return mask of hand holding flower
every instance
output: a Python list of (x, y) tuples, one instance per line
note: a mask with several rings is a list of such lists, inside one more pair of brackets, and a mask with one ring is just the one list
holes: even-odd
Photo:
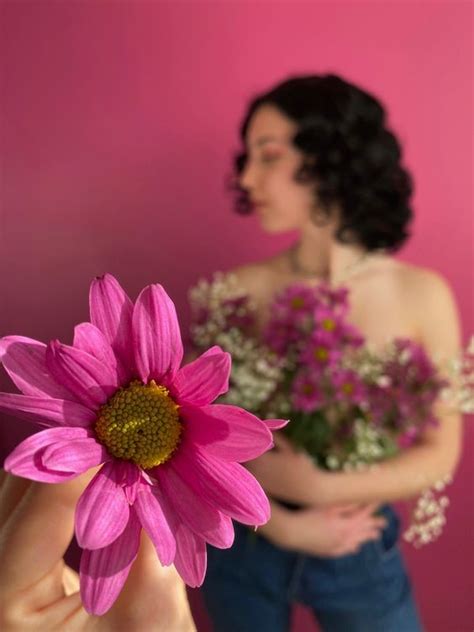
[(85, 474), (72, 481), (52, 486), (33, 482), (1, 472), (0, 478), (0, 629), (4, 632), (24, 632), (28, 630), (67, 630), (71, 632), (101, 632), (124, 629), (128, 632), (140, 632), (145, 629), (151, 632), (167, 632), (172, 629), (181, 632), (195, 632), (184, 585), (174, 566), (164, 567), (158, 562), (154, 548), (147, 536), (143, 535), (137, 559), (119, 598), (108, 612), (99, 618), (86, 612), (81, 602), (78, 575), (63, 562), (63, 555), (72, 537), (74, 521), (74, 509), (78, 498), (93, 472)]
[(114, 604), (138, 554), (142, 528), (148, 534), (164, 567), (173, 563), (184, 581), (193, 587), (202, 584), (206, 569), (206, 542), (223, 549), (231, 546), (234, 538), (232, 519), (254, 526), (267, 523), (271, 509), (262, 489), (241, 463), (256, 457), (273, 445), (272, 430), (283, 427), (286, 420), (261, 420), (237, 406), (213, 405), (213, 401), (227, 390), (231, 365), (230, 356), (215, 345), (189, 364), (182, 366), (183, 346), (175, 307), (163, 287), (157, 284), (145, 287), (134, 304), (114, 277), (106, 275), (93, 281), (90, 293), (91, 321), (76, 326), (72, 347), (53, 340), (48, 345), (19, 335), (0, 338), (0, 361), (21, 393), (0, 393), (0, 408), (47, 428), (22, 441), (5, 460), (5, 469), (13, 474), (40, 482), (64, 483), (96, 466), (102, 466), (80, 497), (75, 511), (75, 534), (83, 551), (80, 568), (81, 598), (89, 614), (102, 615)]

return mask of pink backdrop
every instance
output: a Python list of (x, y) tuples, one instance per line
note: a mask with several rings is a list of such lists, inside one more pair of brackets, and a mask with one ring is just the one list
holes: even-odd
[[(468, 2), (146, 2), (4, 1), (1, 5), (2, 147), (1, 212), (1, 334), (18, 333), (47, 340), (55, 336), (70, 342), (73, 324), (87, 318), (87, 290), (92, 276), (112, 271), (134, 296), (145, 283), (161, 281), (178, 305), (184, 328), (188, 320), (185, 291), (200, 276), (272, 253), (288, 243), (289, 237), (271, 238), (262, 234), (254, 220), (234, 216), (223, 184), (237, 140), (237, 126), (249, 96), (290, 74), (335, 71), (375, 92), (387, 103), (393, 125), (400, 135), (417, 182), (415, 235), (401, 257), (441, 271), (453, 285), (460, 306), (465, 337), (474, 330), (473, 298), (472, 153), (472, 5)], [(425, 623), (429, 632), (467, 632), (473, 629), (474, 518), (472, 453), (474, 434), (471, 424), (467, 423), (464, 457), (453, 489), (448, 528), (442, 540), (420, 552), (406, 551)], [(5, 422), (1, 426), (3, 453), (31, 428), (7, 432)], [(296, 611), (295, 630), (314, 630), (306, 611)], [(201, 631), (209, 629), (196, 592), (191, 595)], [(1, 388), (10, 388), (2, 375)]]

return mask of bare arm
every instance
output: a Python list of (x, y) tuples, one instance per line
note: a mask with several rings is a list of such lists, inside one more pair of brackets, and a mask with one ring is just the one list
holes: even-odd
[[(437, 411), (439, 426), (424, 433), (420, 442), (393, 458), (364, 471), (330, 473), (318, 470), (305, 455), (295, 453), (291, 456), (281, 452), (268, 453), (249, 464), (249, 468), (260, 481), (266, 490), (285, 500), (322, 506), (350, 502), (388, 502), (413, 496), (447, 476), (453, 474), (460, 456), (461, 432), (461, 418), (438, 403)], [(443, 362), (457, 355), (460, 345), (460, 331), (458, 315), (451, 292), (445, 282), (435, 275), (429, 275), (424, 280), (425, 286), (421, 288), (419, 307), (420, 338), (428, 353)]]

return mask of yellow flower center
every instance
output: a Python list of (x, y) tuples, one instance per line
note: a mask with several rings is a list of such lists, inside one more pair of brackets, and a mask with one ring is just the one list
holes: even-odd
[(353, 393), (354, 391), (354, 385), (351, 383), (345, 383), (342, 388), (343, 392), (349, 395)]
[(322, 328), (328, 331), (333, 331), (335, 328), (335, 321), (331, 319), (327, 318), (322, 321)]
[(314, 358), (320, 361), (326, 361), (328, 358), (329, 354), (327, 349), (322, 347), (314, 349)]
[(291, 307), (296, 310), (302, 309), (305, 305), (304, 297), (296, 296), (292, 298), (291, 303)]
[(145, 469), (154, 467), (163, 463), (169, 459), (179, 443), (182, 428), (178, 414), (179, 405), (174, 402), (165, 387), (158, 385), (152, 379), (146, 386), (137, 380), (130, 383), (128, 387), (119, 389), (100, 409), (95, 426), (97, 437), (107, 448), (112, 455), (120, 459), (131, 461)]

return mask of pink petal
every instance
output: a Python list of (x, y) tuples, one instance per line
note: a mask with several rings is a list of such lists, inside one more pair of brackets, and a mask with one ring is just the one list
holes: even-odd
[(173, 562), (176, 552), (176, 543), (175, 538), (169, 526), (157, 496), (153, 494), (151, 486), (143, 482), (139, 486), (134, 507), (140, 522), (152, 541), (156, 549), (159, 558), (162, 565), (167, 566)]
[(14, 383), (24, 394), (39, 397), (50, 397), (62, 399), (71, 399), (71, 394), (53, 378), (46, 366), (46, 345), (38, 341), (23, 336), (6, 336), (0, 340), (0, 360)]
[(186, 584), (192, 588), (196, 588), (202, 584), (206, 573), (207, 561), (206, 542), (188, 528), (185, 524), (181, 523), (176, 533), (176, 540), (177, 544), (176, 555), (174, 559), (174, 565)]
[(4, 469), (18, 476), (37, 481), (54, 483), (66, 481), (76, 477), (78, 473), (72, 472), (56, 471), (52, 469), (45, 467), (42, 461), (42, 455), (48, 446), (59, 444), (70, 441), (80, 440), (88, 437), (88, 433), (86, 429), (78, 427), (56, 427), (44, 430), (29, 437), (19, 444), (10, 454), (6, 459), (4, 465)]
[(175, 567), (185, 583), (191, 587), (198, 587), (202, 585), (206, 573), (207, 561), (206, 542), (185, 525), (181, 523), (176, 532), (177, 550), (174, 562)]
[(124, 369), (121, 362), (116, 356), (109, 342), (101, 330), (91, 323), (86, 322), (78, 325), (74, 328), (74, 337), (73, 346), (92, 355), (102, 363), (113, 368), (117, 375), (117, 382), (120, 384), (127, 382), (130, 376), (129, 372)]
[(120, 536), (128, 523), (130, 510), (122, 484), (123, 477), (119, 461), (113, 461), (105, 464), (88, 485), (81, 496), (76, 506), (75, 523), (75, 531), (78, 544), (83, 548), (94, 550), (108, 546)]
[(204, 498), (194, 492), (192, 487), (186, 483), (182, 479), (172, 466), (173, 458), (168, 464), (155, 467), (153, 472), (162, 488), (164, 493), (182, 521), (199, 536), (218, 548), (227, 548), (232, 545), (234, 538), (234, 532), (231, 520), (219, 511)]
[(110, 545), (97, 550), (84, 550), (81, 557), (80, 573), (81, 598), (87, 612), (94, 615), (102, 615), (109, 610), (117, 598), (128, 576), (131, 567), (137, 555), (139, 547), (141, 526), (132, 508), (130, 512), (130, 518), (126, 527), (118, 538)]
[(118, 384), (114, 368), (100, 362), (95, 358), (82, 350), (62, 344), (58, 341), (51, 341), (47, 348), (46, 355), (46, 362), (51, 374), (83, 404), (95, 410), (108, 399), (117, 390)]
[(41, 459), (43, 464), (47, 469), (68, 472), (82, 473), (111, 459), (111, 458), (105, 447), (98, 443), (95, 439), (91, 437), (63, 443), (54, 444), (47, 447), (42, 454)]
[(144, 472), (132, 462), (123, 461), (117, 464), (121, 468), (122, 486), (129, 505), (133, 505), (135, 501)]
[(172, 391), (176, 394), (176, 398), (179, 403), (187, 402), (197, 406), (202, 406), (211, 403), (220, 395), (228, 391), (231, 366), (231, 358), (230, 354), (222, 351), (219, 346), (214, 346), (195, 360), (180, 369), (173, 380)]
[(92, 323), (101, 330), (125, 369), (130, 379), (135, 373), (133, 347), (131, 343), (132, 337), (132, 323), (133, 303), (115, 278), (110, 274), (106, 274), (102, 277), (96, 278), (92, 283), (90, 289), (90, 315)]
[(266, 524), (270, 517), (270, 508), (268, 500), (258, 481), (242, 465), (217, 459), (206, 452), (189, 446), (184, 441), (172, 461), (173, 466), (185, 482), (196, 489), (196, 494), (199, 494), (215, 507), (229, 516), (245, 524), (254, 525)]
[(200, 408), (186, 404), (180, 408), (180, 416), (186, 423), (186, 436), (190, 441), (206, 448), (206, 453), (230, 461), (237, 461), (242, 462), (256, 458), (273, 446), (273, 438), (271, 432), (265, 423), (255, 416), (241, 408), (230, 405), (210, 405)]
[(156, 284), (145, 287), (140, 294), (136, 302), (133, 313), (133, 337), (135, 352), (135, 361), (140, 378), (145, 383), (154, 378), (157, 382), (172, 381), (181, 363), (183, 356), (183, 346), (175, 306), (161, 285)]
[(180, 519), (169, 501), (159, 488), (155, 487), (154, 492), (158, 499), (176, 539), (176, 555), (174, 560), (174, 564), (178, 572), (186, 584), (191, 587), (197, 587), (202, 584), (205, 576), (207, 564), (207, 556), (205, 540), (196, 534), (183, 523)]
[(49, 398), (51, 397), (39, 397), (5, 393), (0, 393), (0, 409), (16, 416), (41, 425), (50, 427), (58, 425), (90, 427), (93, 423), (96, 416), (93, 411), (78, 403), (68, 400)]
[(285, 427), (289, 422), (289, 420), (277, 419), (265, 419), (263, 420), (262, 420), (271, 431), (273, 431), (281, 429)]

